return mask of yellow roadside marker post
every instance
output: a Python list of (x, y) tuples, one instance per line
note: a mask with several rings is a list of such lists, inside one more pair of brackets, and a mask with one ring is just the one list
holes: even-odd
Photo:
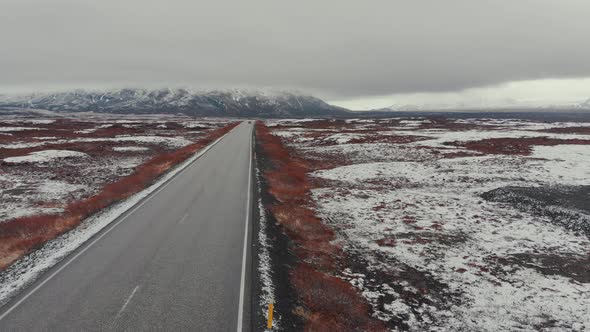
[(269, 304), (268, 313), (267, 328), (270, 329), (272, 329), (273, 321), (273, 311), (274, 307), (273, 303), (271, 303)]

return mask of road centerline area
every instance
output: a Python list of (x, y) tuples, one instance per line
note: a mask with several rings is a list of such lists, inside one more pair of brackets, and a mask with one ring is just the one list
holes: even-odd
[[(249, 225), (250, 221), (251, 211), (251, 197), (252, 161), (252, 157), (251, 157), (249, 161), (248, 172), (248, 182), (247, 189), (246, 208), (245, 225), (243, 246), (242, 267), (241, 271), (240, 288), (240, 292), (238, 312), (237, 331), (240, 332), (243, 330), (243, 315), (245, 291), (246, 273), (247, 262), (248, 244)], [(248, 141), (249, 149), (249, 155), (252, 156), (252, 136), (251, 135)]]
[(127, 306), (130, 302), (133, 297), (139, 288), (139, 285), (135, 287), (131, 293), (127, 298), (123, 305), (119, 311), (117, 315), (118, 318), (124, 311)]

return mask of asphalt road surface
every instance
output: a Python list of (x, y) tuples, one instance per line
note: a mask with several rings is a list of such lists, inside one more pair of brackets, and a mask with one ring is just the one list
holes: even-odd
[(0, 331), (136, 331), (155, 330), (178, 331), (234, 331), (249, 328), (249, 254), (243, 251), (250, 246), (249, 226), (251, 179), (251, 153), (252, 123), (243, 122), (208, 151), (135, 209), (121, 217), (59, 264), (50, 270), (0, 310)]

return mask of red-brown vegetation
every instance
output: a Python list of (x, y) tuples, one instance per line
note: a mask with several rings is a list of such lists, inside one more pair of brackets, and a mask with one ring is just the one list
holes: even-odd
[(539, 130), (542, 132), (554, 133), (567, 134), (590, 134), (590, 124), (587, 126), (568, 127), (554, 128)]
[(375, 211), (379, 211), (387, 207), (387, 204), (385, 202), (381, 202), (380, 204), (373, 207), (372, 210)]
[(336, 129), (353, 128), (354, 126), (353, 124), (349, 123), (344, 120), (334, 119), (321, 119), (319, 120), (308, 121), (302, 122), (297, 122), (286, 124), (280, 124), (274, 127), (275, 129), (294, 128), (319, 129)]
[(359, 138), (355, 138), (351, 139), (348, 143), (352, 144), (373, 143), (382, 143), (401, 144), (405, 144), (427, 139), (428, 137), (409, 135), (385, 135), (373, 134), (371, 135), (366, 135)]
[(473, 157), (475, 154), (463, 151), (456, 151), (458, 152), (443, 153), (438, 156), (444, 159), (462, 158), (467, 157)]
[[(99, 138), (111, 138), (120, 135), (139, 135), (143, 134), (167, 136), (171, 134), (186, 134), (189, 130), (183, 127), (181, 123), (177, 122), (166, 122), (164, 127), (161, 127), (162, 123), (152, 122), (139, 122), (131, 124), (117, 123), (88, 122), (71, 119), (59, 119), (52, 123), (44, 124), (36, 124), (13, 122), (4, 122), (0, 121), (0, 127), (31, 127), (31, 130), (22, 130), (11, 132), (4, 135), (0, 135), (0, 143), (4, 144), (17, 142), (21, 143), (34, 142), (38, 142), (40, 137), (52, 137), (56, 139)], [(209, 129), (206, 127), (190, 128), (190, 130), (202, 130)]]
[(320, 120), (308, 121), (303, 122), (281, 123), (274, 126), (273, 129), (282, 130), (296, 128), (305, 128), (306, 130), (305, 137), (319, 137), (337, 133), (353, 133), (374, 134), (379, 131), (386, 131), (391, 129), (400, 125), (400, 120), (396, 119), (377, 120), (369, 123), (364, 123), (360, 127), (358, 122), (335, 119), (324, 119)]
[(381, 246), (390, 247), (394, 247), (396, 244), (396, 239), (392, 237), (388, 237), (384, 238), (376, 240), (376, 243)]
[(442, 117), (428, 117), (429, 122), (421, 124), (417, 129), (442, 129), (450, 131), (456, 131), (479, 130), (493, 130), (499, 127), (492, 125), (483, 125), (475, 123), (459, 122), (455, 120)]
[(443, 225), (439, 223), (434, 223), (429, 227), (438, 231), (442, 231), (443, 229)]
[[(338, 264), (344, 261), (342, 250), (331, 242), (334, 238), (334, 232), (320, 220), (310, 208), (309, 190), (312, 186), (306, 175), (310, 168), (306, 161), (297, 157), (293, 151), (289, 151), (282, 143), (279, 137), (272, 135), (269, 128), (259, 121), (256, 125), (256, 135), (263, 152), (271, 161), (273, 167), (264, 174), (270, 194), (275, 198), (276, 202), (270, 209), (273, 214), (295, 246), (294, 250), (299, 262), (291, 271), (291, 281), (304, 307), (297, 312), (305, 321), (305, 330), (310, 331), (329, 331), (384, 330), (383, 323), (370, 317), (370, 307), (352, 285), (334, 276)], [(320, 127), (325, 125), (326, 121), (313, 122), (312, 126)], [(344, 126), (344, 121), (338, 123)], [(306, 128), (311, 124), (306, 123)]]
[(585, 145), (590, 145), (590, 139), (558, 139), (543, 137), (534, 137), (528, 138), (524, 137), (522, 138), (493, 138), (475, 141), (446, 143), (449, 145), (462, 147), (485, 154), (527, 155), (532, 154), (532, 146), (539, 145), (548, 146), (552, 146), (564, 144)]
[[(111, 148), (130, 145), (129, 143), (122, 141), (101, 141), (99, 142), (77, 142), (55, 143), (51, 143), (32, 147), (4, 149), (0, 147), (0, 163), (2, 163), (1, 159), (12, 157), (24, 156), (35, 152), (47, 150), (69, 150), (86, 153), (91, 156), (103, 156), (117, 153)], [(172, 150), (162, 146), (151, 146), (149, 147), (157, 153), (163, 153)], [(6, 163), (9, 167), (11, 164)], [(13, 166), (17, 166), (19, 165), (12, 164)]]
[(372, 319), (370, 315), (370, 307), (350, 284), (342, 279), (319, 272), (308, 265), (302, 263), (293, 271), (292, 280), (308, 310), (302, 312), (306, 321), (306, 331), (377, 331), (384, 330), (383, 324), (379, 321)]
[(404, 223), (410, 225), (408, 224), (413, 224), (417, 222), (415, 217), (409, 216), (407, 215), (403, 217), (402, 220)]
[(175, 165), (185, 160), (204, 147), (225, 134), (238, 124), (233, 123), (224, 127), (209, 132), (196, 142), (175, 151), (163, 153), (158, 155), (136, 168), (133, 173), (105, 186), (94, 196), (67, 204), (61, 214), (31, 216), (14, 219), (0, 223), (0, 269), (4, 269), (17, 259), (48, 241), (72, 229), (78, 225), (86, 218), (102, 209), (131, 196), (151, 184), (160, 176)]

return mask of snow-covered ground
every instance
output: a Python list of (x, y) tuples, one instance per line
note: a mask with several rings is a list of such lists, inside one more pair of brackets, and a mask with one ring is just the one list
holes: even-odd
[(40, 128), (32, 127), (0, 127), (0, 132), (10, 132), (17, 131), (34, 130), (40, 130)]
[(182, 137), (143, 136), (137, 136), (119, 135), (114, 137), (87, 138), (64, 139), (52, 141), (44, 140), (40, 142), (28, 142), (26, 143), (16, 142), (8, 144), (0, 144), (0, 148), (7, 149), (17, 149), (35, 147), (53, 144), (78, 143), (112, 142), (121, 142), (144, 143), (166, 144), (167, 145), (174, 148), (186, 146), (191, 143), (191, 141)]
[(146, 147), (132, 146), (124, 146), (122, 147), (114, 147), (113, 150), (119, 152), (126, 152), (131, 151), (135, 152), (140, 151), (146, 151), (150, 149)]
[[(354, 284), (372, 305), (376, 316), (389, 323), (392, 330), (485, 331), (522, 330), (581, 331), (590, 329), (590, 240), (585, 234), (566, 229), (548, 217), (527, 212), (507, 204), (486, 201), (480, 196), (485, 192), (505, 186), (548, 187), (559, 185), (590, 185), (590, 144), (571, 145), (567, 139), (590, 140), (590, 135), (542, 132), (552, 128), (590, 127), (583, 123), (542, 123), (519, 120), (458, 120), (436, 126), (429, 119), (350, 121), (305, 128), (306, 123), (278, 120), (271, 123), (274, 133), (313, 165), (320, 165), (310, 174), (319, 184), (312, 192), (316, 213), (337, 232), (339, 242), (351, 258), (350, 266), (339, 275)], [(564, 141), (561, 145), (533, 146), (530, 154), (483, 153), (448, 143), (476, 141), (493, 138), (514, 138), (515, 142), (524, 137), (543, 137)], [(414, 136), (412, 140), (402, 140), (401, 136)]]
[(200, 138), (202, 134), (210, 129), (217, 128), (225, 122), (217, 121), (200, 120), (198, 129), (186, 129), (184, 125), (187, 121), (187, 117), (146, 118), (128, 119), (112, 118), (105, 115), (95, 118), (40, 119), (20, 118), (0, 119), (0, 131), (11, 135), (0, 135), (0, 217), (0, 222), (20, 217), (44, 213), (60, 213), (64, 205), (72, 201), (91, 196), (104, 185), (132, 173), (135, 168), (150, 158), (162, 152), (169, 152), (185, 146)]
[(46, 163), (56, 159), (64, 158), (87, 157), (88, 155), (84, 153), (75, 151), (63, 150), (44, 150), (42, 151), (32, 152), (27, 155), (16, 157), (11, 157), (3, 159), (4, 162), (9, 164), (32, 163)]

